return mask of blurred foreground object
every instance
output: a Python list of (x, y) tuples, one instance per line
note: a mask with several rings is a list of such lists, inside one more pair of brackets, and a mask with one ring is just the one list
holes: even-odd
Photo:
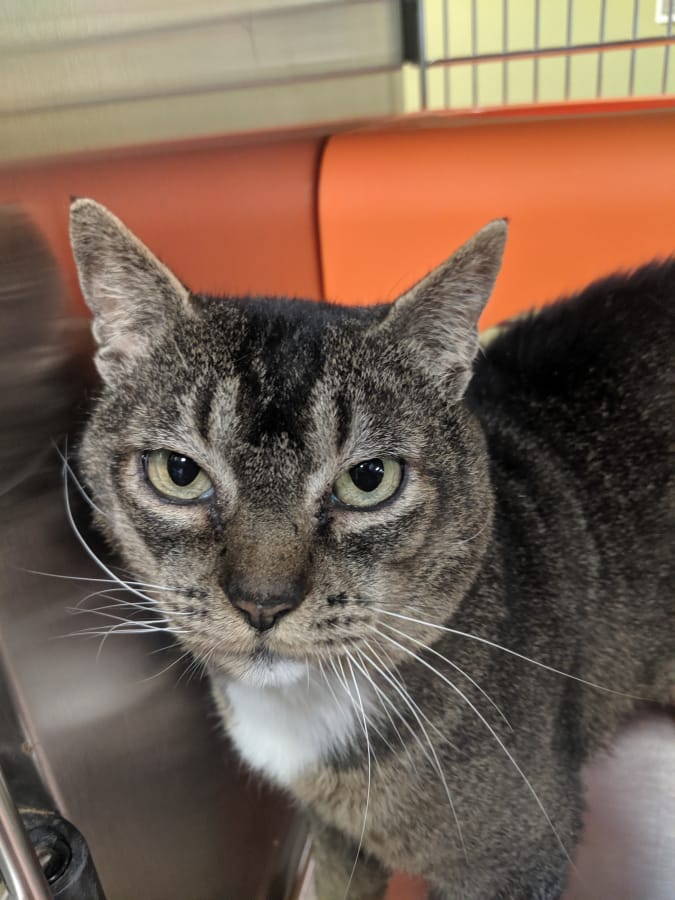
[[(88, 323), (64, 317), (64, 295), (50, 249), (30, 221), (14, 207), (0, 208), (0, 674), (0, 767), (9, 786), (0, 809), (0, 865), (9, 881), (19, 859), (30, 872), (31, 857), (13, 808), (18, 807), (55, 898), (95, 900), (101, 895), (88, 851), (89, 847), (107, 900), (163, 900), (167, 898), (285, 900), (291, 896), (305, 837), (294, 816), (277, 796), (250, 783), (228, 759), (203, 683), (188, 677), (189, 660), (184, 662), (161, 635), (104, 637), (110, 623), (83, 606), (94, 591), (93, 605), (124, 602), (125, 592), (97, 594), (99, 589), (120, 586), (92, 563), (74, 533), (65, 506), (70, 506), (83, 541), (94, 541), (87, 531), (87, 505), (71, 475), (67, 478), (53, 443), (74, 427), (89, 377), (79, 354), (88, 347)], [(90, 628), (101, 636), (86, 641), (80, 632)], [(64, 477), (69, 501), (64, 505)]]
[(70, 330), (65, 319), (67, 304), (57, 266), (42, 236), (21, 211), (12, 206), (0, 206), (0, 495), (8, 493), (46, 456), (51, 438), (56, 438), (69, 424), (67, 410), (77, 393), (69, 363), (77, 348), (70, 342), (77, 330), (84, 340), (85, 331), (72, 320)]

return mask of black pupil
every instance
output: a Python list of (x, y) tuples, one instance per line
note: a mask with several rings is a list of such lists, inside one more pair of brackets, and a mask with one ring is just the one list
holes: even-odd
[(374, 458), (360, 463), (350, 469), (350, 474), (353, 482), (358, 489), (364, 492), (372, 492), (381, 484), (384, 474), (384, 466), (382, 460), (378, 458)]
[(193, 482), (200, 471), (200, 467), (190, 458), (177, 453), (172, 453), (168, 455), (167, 464), (167, 470), (170, 477), (175, 484), (179, 486), (187, 486)]

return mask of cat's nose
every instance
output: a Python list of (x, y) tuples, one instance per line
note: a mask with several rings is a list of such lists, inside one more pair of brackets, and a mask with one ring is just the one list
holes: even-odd
[(305, 585), (302, 579), (280, 580), (276, 585), (265, 588), (260, 584), (251, 583), (251, 579), (234, 574), (223, 579), (223, 589), (235, 609), (242, 613), (252, 627), (261, 632), (271, 629), (279, 620), (300, 605), (305, 595)]
[(242, 612), (252, 627), (261, 632), (271, 629), (279, 619), (294, 609), (298, 604), (287, 598), (281, 597), (272, 599), (264, 603), (239, 598), (235, 599), (231, 598), (231, 602), (235, 608)]

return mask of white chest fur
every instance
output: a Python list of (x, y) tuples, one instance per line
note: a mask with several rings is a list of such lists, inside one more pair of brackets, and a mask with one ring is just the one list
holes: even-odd
[(242, 757), (251, 766), (282, 786), (289, 786), (302, 773), (312, 769), (331, 754), (347, 751), (351, 743), (357, 741), (365, 742), (361, 703), (369, 719), (373, 711), (372, 688), (358, 680), (358, 694), (349, 677), (343, 682), (331, 673), (326, 680), (320, 672), (310, 672), (309, 680), (303, 665), (303, 676), (289, 684), (260, 686), (239, 681), (223, 680), (215, 684), (216, 690), (225, 690), (231, 713), (227, 725), (229, 734)]

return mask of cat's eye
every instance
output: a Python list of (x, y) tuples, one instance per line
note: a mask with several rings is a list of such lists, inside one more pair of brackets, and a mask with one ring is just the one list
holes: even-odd
[(189, 502), (204, 498), (210, 494), (213, 488), (211, 480), (201, 467), (189, 457), (183, 454), (164, 449), (158, 449), (147, 452), (144, 456), (145, 466), (148, 479), (152, 485), (160, 494), (174, 500)]
[(333, 489), (334, 497), (346, 506), (363, 509), (376, 506), (393, 496), (401, 484), (403, 473), (403, 464), (393, 457), (377, 457), (360, 462), (341, 473), (336, 480)]

